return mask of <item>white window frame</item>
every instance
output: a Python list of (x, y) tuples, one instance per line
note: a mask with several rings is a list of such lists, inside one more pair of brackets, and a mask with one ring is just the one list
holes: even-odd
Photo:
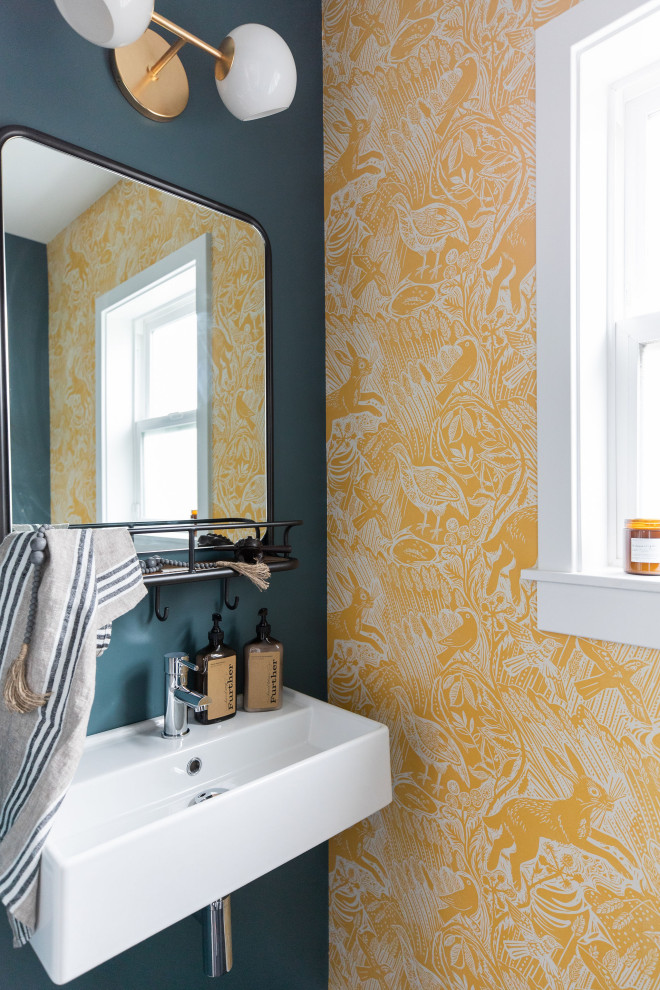
[[(198, 364), (197, 447), (198, 502), (196, 507), (200, 518), (208, 518), (211, 504), (210, 486), (211, 474), (211, 418), (212, 396), (210, 335), (211, 331), (211, 234), (204, 234), (96, 299), (96, 435), (97, 519), (102, 522), (107, 521), (108, 486), (111, 482), (106, 466), (108, 454), (106, 441), (107, 433), (105, 419), (107, 407), (104, 370), (113, 359), (131, 368), (131, 378), (136, 374), (132, 342), (124, 341), (122, 353), (116, 354), (117, 346), (109, 348), (105, 328), (107, 314), (157, 283), (166, 279), (188, 265), (195, 264), (195, 307), (197, 315), (197, 360)], [(136, 464), (132, 464), (125, 480), (114, 477), (114, 482), (132, 489), (134, 479), (139, 476)], [(130, 417), (138, 430), (140, 422), (131, 408)]]
[[(659, 606), (660, 577), (629, 575), (609, 563), (613, 548), (607, 544), (611, 521), (607, 492), (613, 483), (607, 455), (608, 436), (614, 432), (612, 403), (607, 399), (615, 377), (613, 335), (616, 300), (602, 286), (610, 287), (606, 204), (610, 179), (604, 165), (608, 152), (607, 100), (600, 100), (598, 112), (579, 112), (591, 96), (588, 86), (610, 87), (611, 82), (659, 59), (660, 51), (649, 17), (660, 20), (660, 0), (585, 0), (536, 31), (537, 109), (537, 238), (539, 539), (537, 568), (523, 571), (523, 577), (537, 582), (537, 617), (540, 630), (660, 648)], [(628, 66), (611, 55), (623, 27), (637, 32), (633, 62)], [(579, 76), (583, 58), (602, 67), (602, 77), (591, 70), (588, 85)], [(588, 212), (589, 224), (580, 223), (580, 210)]]

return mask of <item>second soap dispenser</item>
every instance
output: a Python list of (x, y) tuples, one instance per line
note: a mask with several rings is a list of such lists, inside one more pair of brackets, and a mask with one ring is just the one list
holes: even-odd
[(213, 613), (213, 626), (209, 633), (209, 645), (197, 653), (196, 660), (198, 671), (195, 676), (197, 690), (210, 698), (210, 703), (205, 711), (195, 712), (195, 720), (205, 724), (214, 723), (233, 717), (236, 713), (236, 652), (224, 644), (224, 634), (219, 624), (222, 618), (221, 614)]
[(270, 636), (271, 628), (266, 620), (267, 609), (263, 608), (258, 611), (261, 619), (256, 628), (257, 638), (244, 646), (244, 670), (245, 674), (244, 695), (244, 708), (246, 712), (258, 712), (276, 710), (282, 707), (283, 663), (283, 647), (281, 643)]

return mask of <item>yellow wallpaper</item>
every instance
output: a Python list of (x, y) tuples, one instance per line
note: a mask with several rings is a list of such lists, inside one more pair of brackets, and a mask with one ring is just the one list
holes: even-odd
[(329, 619), (329, 690), (331, 701), (388, 723), (392, 739), (394, 804), (331, 843), (331, 988), (377, 990), (653, 990), (660, 987), (660, 739), (655, 729), (660, 701), (660, 653), (538, 633), (533, 587), (520, 581), (520, 571), (536, 559), (534, 192), (534, 29), (571, 5), (567, 0), (324, 0), (325, 68)]
[(48, 244), (51, 461), (51, 499), (52, 521), (88, 522), (96, 520), (95, 299), (206, 232), (212, 236), (212, 471), (213, 515), (264, 517), (266, 508), (264, 383), (265, 373), (263, 296), (264, 290), (264, 254), (262, 236), (248, 224), (128, 180), (122, 180)]

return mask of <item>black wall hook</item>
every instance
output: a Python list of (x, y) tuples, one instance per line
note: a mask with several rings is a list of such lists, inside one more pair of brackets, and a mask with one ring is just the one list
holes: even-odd
[[(162, 622), (167, 620), (169, 613), (168, 605), (161, 610), (161, 585), (155, 585), (155, 594), (154, 611), (157, 619)], [(239, 603), (239, 596), (235, 596), (233, 604), (228, 600), (229, 584), (229, 577), (223, 579), (224, 581), (224, 604), (226, 608), (232, 611), (236, 609)]]
[(232, 604), (229, 602), (228, 597), (229, 584), (230, 578), (228, 577), (224, 579), (224, 603), (226, 608), (230, 610), (234, 610), (237, 608), (239, 601), (239, 597), (235, 595), (234, 603)]
[(160, 604), (160, 596), (161, 586), (156, 584), (155, 591), (155, 615), (159, 621), (164, 622), (168, 618), (169, 612), (169, 607), (166, 606), (161, 613)]

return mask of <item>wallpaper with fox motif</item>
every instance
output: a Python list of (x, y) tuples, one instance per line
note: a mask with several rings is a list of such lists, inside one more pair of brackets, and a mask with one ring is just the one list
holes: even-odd
[(331, 843), (331, 989), (339, 990), (654, 990), (660, 982), (660, 653), (545, 634), (536, 628), (534, 588), (519, 577), (536, 559), (535, 352), (534, 29), (572, 5), (567, 0), (324, 0), (325, 64), (328, 528), (329, 548), (329, 692), (332, 702), (385, 722), (391, 730), (394, 803)]
[(88, 522), (96, 520), (96, 428), (95, 299), (203, 234), (210, 233), (212, 241), (212, 376), (212, 444), (211, 511), (213, 516), (263, 517), (266, 509), (264, 295), (264, 251), (262, 235), (251, 225), (191, 202), (129, 180), (120, 180), (102, 197), (48, 243), (51, 464), (51, 521)]

